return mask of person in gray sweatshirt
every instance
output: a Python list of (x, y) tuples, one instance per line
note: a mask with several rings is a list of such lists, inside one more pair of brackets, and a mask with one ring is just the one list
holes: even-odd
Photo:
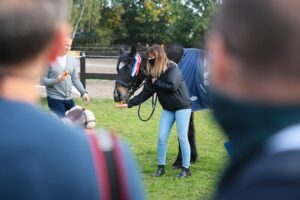
[(78, 74), (76, 67), (76, 63), (74, 58), (68, 54), (72, 44), (72, 38), (66, 38), (64, 46), (63, 46), (61, 54), (57, 57), (56, 61), (50, 64), (49, 65), (44, 75), (41, 80), (42, 85), (46, 85), (47, 99), (49, 109), (53, 112), (59, 117), (61, 118), (65, 116), (65, 112), (75, 106), (75, 104), (72, 95), (72, 86), (74, 85), (80, 93), (82, 98), (88, 103), (90, 99), (86, 90), (83, 86), (79, 79)]

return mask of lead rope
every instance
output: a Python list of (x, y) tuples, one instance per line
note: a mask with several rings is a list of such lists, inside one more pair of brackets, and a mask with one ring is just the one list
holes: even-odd
[[(142, 101), (141, 103), (141, 100), (138, 108), (138, 116), (141, 121), (145, 122), (149, 121), (152, 117), (154, 113), (156, 106), (157, 100), (157, 96), (155, 92), (152, 97), (152, 110), (150, 116), (148, 118), (144, 119), (141, 117), (141, 113), (140, 113)], [(143, 99), (143, 97), (144, 93), (142, 93), (141, 99)]]
[[(141, 113), (141, 107), (143, 96), (144, 94), (142, 90), (142, 92), (141, 101), (140, 101), (138, 109), (138, 116), (141, 121), (145, 122), (149, 121), (152, 117), (154, 113), (156, 107), (157, 101), (157, 95), (154, 93), (152, 97), (152, 110), (149, 117), (145, 119), (142, 118)], [(142, 84), (136, 89), (128, 92), (129, 94), (129, 99), (135, 92), (136, 91), (145, 85), (145, 81), (144, 80), (143, 84)]]

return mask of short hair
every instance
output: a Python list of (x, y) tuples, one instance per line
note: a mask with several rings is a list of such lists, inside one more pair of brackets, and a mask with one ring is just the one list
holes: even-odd
[(226, 50), (243, 64), (247, 69), (258, 70), (268, 72), (280, 71), (289, 75), (291, 74), (300, 75), (300, 13), (299, 15), (300, 2), (296, 0), (224, 0), (222, 5), (213, 24), (213, 31), (220, 33), (224, 40)]
[(12, 65), (15, 65), (33, 58), (39, 54), (50, 43), (54, 36), (56, 27), (67, 19), (67, 0), (0, 0), (0, 25), (1, 29), (0, 34), (0, 69), (6, 68)]

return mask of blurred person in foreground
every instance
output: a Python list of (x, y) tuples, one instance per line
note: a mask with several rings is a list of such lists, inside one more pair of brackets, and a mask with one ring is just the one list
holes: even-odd
[(44, 75), (41, 80), (41, 83), (46, 86), (48, 107), (53, 112), (59, 117), (62, 118), (64, 117), (66, 112), (75, 106), (75, 103), (72, 96), (72, 86), (74, 85), (79, 92), (82, 98), (88, 103), (90, 98), (87, 92), (84, 88), (80, 80), (79, 79), (78, 72), (76, 64), (76, 60), (69, 54), (72, 44), (72, 40), (70, 37), (66, 37), (63, 47), (59, 55), (54, 62), (50, 63)]
[(300, 195), (300, 82), (300, 0), (226, 0), (221, 7), (214, 22), (213, 29), (209, 38), (208, 45), (212, 57), (211, 80), (212, 86), (213, 108), (215, 117), (233, 144), (233, 158), (219, 185), (216, 198), (225, 200), (292, 199), (299, 199)]
[(32, 200), (79, 199), (85, 200), (102, 199), (144, 199), (144, 194), (136, 166), (128, 147), (116, 137), (104, 131), (100, 133), (86, 134), (63, 124), (60, 120), (40, 111), (36, 106), (38, 98), (34, 85), (44, 72), (46, 64), (55, 60), (63, 45), (65, 37), (70, 34), (70, 28), (67, 22), (67, 5), (65, 0), (0, 0), (0, 7), (0, 111), (0, 199), (28, 199)]

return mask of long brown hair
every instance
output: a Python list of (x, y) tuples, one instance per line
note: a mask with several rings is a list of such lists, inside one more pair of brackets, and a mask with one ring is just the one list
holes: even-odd
[(155, 61), (154, 65), (151, 65), (148, 61), (147, 66), (147, 71), (149, 75), (150, 75), (154, 78), (156, 78), (160, 77), (162, 73), (163, 73), (167, 70), (169, 66), (169, 62), (170, 62), (162, 46), (158, 45), (153, 45), (148, 49), (147, 54), (148, 58), (151, 57), (155, 57), (156, 60)]

